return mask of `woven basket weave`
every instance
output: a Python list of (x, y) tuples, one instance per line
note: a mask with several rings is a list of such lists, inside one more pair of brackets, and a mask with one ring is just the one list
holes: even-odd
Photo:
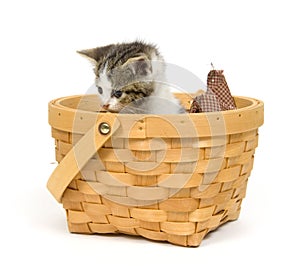
[[(48, 181), (48, 188), (53, 195), (66, 209), (68, 225), (70, 232), (91, 234), (96, 233), (121, 233), (133, 235), (139, 235), (152, 240), (164, 241), (183, 246), (198, 246), (207, 233), (228, 221), (238, 219), (242, 200), (245, 196), (247, 183), (253, 165), (254, 151), (258, 144), (258, 127), (263, 124), (263, 105), (261, 101), (245, 97), (235, 97), (238, 109), (219, 113), (172, 115), (162, 115), (164, 116), (115, 114), (97, 112), (98, 105), (97, 96), (71, 96), (54, 100), (49, 103), (49, 122), (52, 127), (52, 135), (55, 140), (56, 159), (59, 163)], [(188, 110), (192, 98), (184, 94), (175, 94)]]

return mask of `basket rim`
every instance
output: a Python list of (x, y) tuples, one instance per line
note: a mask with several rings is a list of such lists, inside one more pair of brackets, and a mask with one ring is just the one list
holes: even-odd
[[(56, 106), (57, 108), (60, 107), (64, 109), (72, 111), (76, 110), (76, 112), (89, 113), (99, 113), (99, 111), (90, 111), (82, 109), (72, 108), (65, 105), (64, 102), (68, 100), (83, 99), (85, 96), (88, 100), (88, 98), (93, 97), (97, 97), (97, 95), (95, 94), (83, 95), (85, 94), (78, 94), (80, 95), (75, 95), (65, 96), (54, 99), (49, 102), (49, 105), (52, 104)], [(264, 104), (263, 103), (262, 101), (251, 97), (241, 96), (232, 96), (236, 99), (251, 102), (251, 104), (247, 106), (232, 110), (221, 111), (221, 114), (222, 113), (233, 112), (238, 112), (245, 109), (249, 109), (253, 107), (255, 105), (260, 103)], [(191, 113), (188, 115), (207, 115), (220, 112), (211, 112), (209, 113)], [(189, 94), (181, 93), (174, 93), (175, 96), (183, 95), (187, 95)], [(118, 112), (118, 116), (123, 116), (134, 115), (136, 114), (119, 114)], [(167, 114), (165, 115), (159, 115), (162, 116), (170, 116)], [(175, 114), (178, 115), (187, 115), (185, 114)]]
[[(106, 116), (109, 118), (114, 117), (118, 117), (118, 119), (125, 122), (129, 120), (131, 121), (150, 120), (154, 118), (161, 119), (167, 119), (176, 123), (181, 119), (187, 117), (194, 123), (197, 128), (201, 128), (198, 133), (199, 137), (204, 136), (211, 136), (211, 127), (217, 126), (219, 122), (219, 118), (222, 117), (226, 125), (226, 134), (231, 134), (244, 132), (260, 127), (264, 122), (264, 103), (260, 100), (254, 98), (243, 96), (234, 96), (235, 100), (247, 105), (234, 110), (223, 111), (219, 112), (201, 113), (171, 114), (164, 115), (138, 114), (130, 114), (108, 113), (84, 110), (75, 108), (77, 102), (85, 98), (86, 98), (88, 103), (89, 97), (94, 97), (97, 95), (72, 95), (70, 96), (61, 97), (48, 102), (49, 112), (48, 121), (51, 126), (59, 130), (81, 134), (86, 133), (95, 121), (100, 117)], [(66, 106), (66, 102), (72, 103), (74, 107)], [(145, 138), (146, 136), (142, 134), (139, 134), (138, 138)], [(182, 92), (174, 95), (177, 96), (184, 95)], [(76, 121), (76, 129), (74, 126)]]

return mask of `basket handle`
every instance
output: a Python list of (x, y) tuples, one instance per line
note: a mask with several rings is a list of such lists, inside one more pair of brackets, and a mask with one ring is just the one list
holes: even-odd
[(47, 183), (47, 188), (58, 202), (61, 202), (62, 196), (67, 187), (88, 161), (104, 144), (120, 126), (120, 123), (116, 117), (107, 113), (105, 116), (101, 116), (99, 120), (95, 124), (73, 147), (62, 160), (53, 172), (50, 177)]

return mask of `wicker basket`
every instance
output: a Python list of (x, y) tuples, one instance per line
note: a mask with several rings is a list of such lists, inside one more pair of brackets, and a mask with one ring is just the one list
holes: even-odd
[[(92, 234), (97, 233), (121, 233), (133, 235), (139, 235), (152, 240), (164, 241), (183, 246), (198, 246), (207, 233), (228, 221), (238, 219), (242, 200), (245, 196), (247, 183), (253, 165), (254, 151), (258, 144), (258, 127), (263, 124), (263, 105), (261, 101), (245, 97), (234, 97), (239, 109), (219, 113), (171, 115), (156, 116), (152, 115), (115, 114), (96, 112), (99, 104), (95, 95), (88, 96), (71, 96), (54, 100), (49, 103), (49, 122), (52, 127), (52, 135), (56, 143), (56, 159), (59, 163), (48, 181), (48, 188), (53, 195), (66, 209), (69, 232)], [(188, 110), (191, 102), (191, 96), (183, 94), (175, 94)]]

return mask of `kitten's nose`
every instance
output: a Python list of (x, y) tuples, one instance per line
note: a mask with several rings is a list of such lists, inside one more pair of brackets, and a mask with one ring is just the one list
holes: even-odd
[(103, 109), (108, 110), (109, 106), (109, 104), (106, 104), (102, 106)]

